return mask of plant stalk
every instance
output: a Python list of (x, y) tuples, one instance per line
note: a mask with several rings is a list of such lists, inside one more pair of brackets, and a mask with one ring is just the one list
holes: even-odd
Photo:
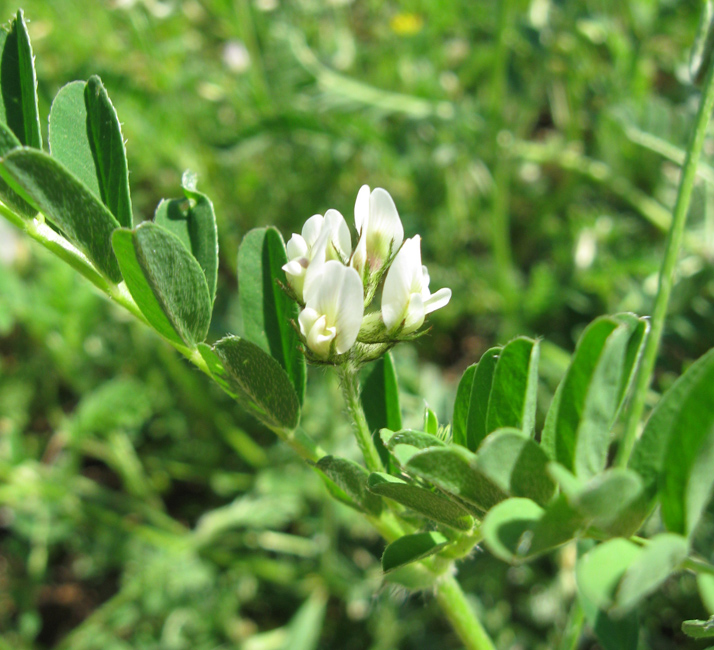
[(467, 650), (495, 650), (495, 646), (470, 605), (460, 585), (454, 576), (448, 575), (439, 580), (436, 586), (436, 598), (442, 610), (459, 636)]
[(711, 113), (714, 108), (714, 65), (710, 65), (693, 130), (692, 130), (682, 173), (671, 225), (667, 237), (665, 252), (660, 271), (658, 289), (651, 321), (651, 331), (647, 339), (640, 368), (638, 374), (623, 439), (617, 453), (616, 462), (617, 466), (627, 466), (637, 435), (645, 406), (647, 393), (651, 382), (661, 339), (669, 301), (674, 281), (674, 277), (697, 171), (697, 166), (705, 138)]
[(361, 404), (359, 380), (355, 369), (345, 365), (340, 367), (338, 371), (342, 393), (349, 413), (354, 425), (354, 429), (358, 445), (362, 452), (367, 469), (371, 472), (380, 472), (385, 470), (376, 447)]

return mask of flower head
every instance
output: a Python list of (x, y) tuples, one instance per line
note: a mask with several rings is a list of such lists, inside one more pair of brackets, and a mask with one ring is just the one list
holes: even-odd
[(349, 258), (352, 249), (350, 232), (343, 216), (337, 210), (331, 209), (326, 212), (324, 217), (318, 214), (312, 216), (304, 224), (301, 235), (293, 234), (287, 245), (288, 262), (282, 267), (286, 274), (288, 283), (301, 301), (303, 297), (308, 267), (314, 262), (318, 265), (328, 260), (339, 260), (345, 263)]
[(317, 356), (324, 359), (329, 357), (334, 341), (334, 350), (338, 355), (347, 352), (355, 343), (364, 315), (362, 281), (356, 271), (336, 260), (328, 260), (311, 275), (309, 283), (305, 287), (305, 306), (298, 318), (300, 331), (308, 347)]
[(426, 315), (446, 305), (451, 298), (451, 290), (444, 287), (432, 295), (429, 290), (430, 280), (427, 269), (421, 262), (420, 239), (418, 235), (405, 241), (395, 258), (387, 274), (382, 295), (381, 313), (387, 332), (406, 334), (416, 331), (423, 324)]
[(395, 205), (393, 199), (387, 191), (381, 188), (376, 188), (370, 192), (369, 186), (363, 184), (358, 193), (354, 209), (355, 223), (359, 236), (359, 240), (352, 258), (351, 264), (360, 274), (365, 279), (380, 270), (388, 260), (400, 247), (404, 238), (404, 230)]

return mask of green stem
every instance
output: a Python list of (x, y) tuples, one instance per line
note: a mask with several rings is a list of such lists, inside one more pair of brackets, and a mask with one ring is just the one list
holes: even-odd
[(454, 576), (449, 575), (441, 579), (436, 585), (436, 594), (437, 602), (464, 644), (466, 650), (495, 650), (495, 646), (470, 605), (460, 585)]
[(684, 560), (681, 566), (683, 569), (688, 570), (697, 574), (702, 574), (714, 575), (714, 566), (704, 561), (690, 557)]
[(708, 73), (686, 156), (681, 178), (671, 226), (667, 238), (665, 253), (659, 276), (659, 284), (651, 322), (651, 331), (646, 342), (623, 438), (617, 454), (616, 465), (626, 466), (634, 445), (645, 406), (647, 393), (650, 385), (660, 343), (669, 301), (673, 285), (676, 266), (684, 233), (685, 224), (697, 171), (697, 167), (706, 134), (710, 116), (714, 107), (714, 64)]
[(577, 650), (578, 645), (585, 620), (585, 614), (577, 597), (572, 604), (565, 627), (559, 646), (559, 650)]
[(353, 422), (357, 442), (362, 452), (367, 469), (372, 472), (382, 472), (384, 468), (371, 434), (360, 400), (360, 388), (356, 370), (346, 365), (339, 368), (340, 384), (346, 405)]

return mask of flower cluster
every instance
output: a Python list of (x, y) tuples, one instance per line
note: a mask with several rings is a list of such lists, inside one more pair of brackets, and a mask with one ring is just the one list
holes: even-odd
[[(426, 315), (448, 303), (451, 296), (451, 289), (443, 288), (431, 295), (427, 268), (421, 264), (420, 236), (404, 240), (404, 230), (394, 202), (388, 192), (381, 188), (372, 190), (365, 184), (358, 192), (354, 210), (355, 224), (358, 238), (354, 250), (349, 227), (341, 213), (334, 209), (308, 218), (300, 234), (293, 234), (287, 245), (288, 262), (283, 267), (290, 290), (302, 308), (298, 320), (298, 326), (310, 356), (319, 361), (328, 361), (353, 349), (358, 341), (362, 343), (360, 355), (364, 360), (381, 355), (392, 345), (414, 333), (423, 325)], [(381, 309), (366, 313), (381, 287)]]

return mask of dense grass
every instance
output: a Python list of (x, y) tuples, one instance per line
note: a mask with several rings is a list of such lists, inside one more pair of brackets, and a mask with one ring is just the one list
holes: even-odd
[[(412, 3), (312, 1), (97, 2), (27, 0), (23, 4), (37, 61), (41, 110), (46, 117), (54, 93), (67, 82), (100, 74), (122, 119), (128, 150), (135, 214), (149, 219), (160, 198), (179, 195), (181, 172), (190, 167), (217, 208), (221, 250), (218, 297), (211, 338), (241, 331), (235, 276), (239, 240), (251, 227), (275, 223), (287, 237), (312, 214), (336, 207), (349, 219), (359, 185), (385, 186), (395, 198), (408, 236), (421, 232), (434, 287), (451, 286), (455, 296), (448, 308), (434, 314), (432, 334), (397, 355), (406, 422), (419, 422), (424, 398), (447, 420), (457, 377), (487, 347), (521, 333), (545, 338), (541, 405), (545, 406), (583, 324), (599, 314), (625, 310), (649, 314), (683, 150), (698, 96), (685, 70), (698, 19), (698, 3), (515, 1), (501, 3), (424, 0)], [(428, 595), (408, 599), (396, 588), (382, 587), (379, 565), (383, 544), (357, 515), (329, 500), (313, 472), (142, 327), (103, 300), (84, 281), (2, 223), (0, 227), (0, 520), (0, 648), (143, 649), (281, 648), (414, 649), (460, 647)], [(571, 548), (526, 567), (510, 568), (483, 553), (463, 563), (459, 576), (500, 648), (556, 648), (574, 590)], [(686, 364), (714, 345), (714, 145), (706, 143), (655, 388), (665, 389)], [(644, 609), (645, 641), (653, 650), (686, 647), (679, 629), (682, 619), (705, 616), (693, 579), (686, 576), (669, 581)], [(356, 456), (331, 377), (312, 372), (303, 426), (328, 449)], [(713, 516), (698, 532), (698, 551), (711, 555)], [(10, 18), (18, 6), (1, 1), (0, 17)]]

